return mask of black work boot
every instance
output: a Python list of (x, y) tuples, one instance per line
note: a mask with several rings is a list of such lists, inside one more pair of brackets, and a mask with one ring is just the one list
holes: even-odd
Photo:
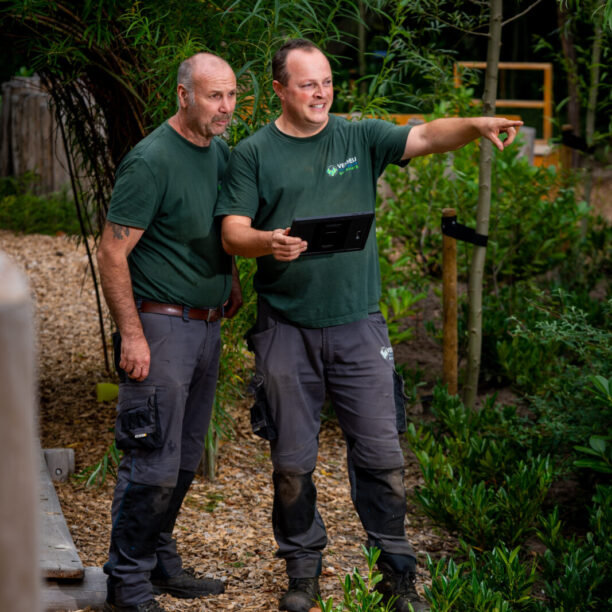
[(318, 576), (311, 578), (289, 578), (289, 587), (280, 600), (279, 605), (279, 610), (294, 612), (309, 612), (310, 609), (315, 606), (318, 600), (319, 592)]
[(181, 573), (176, 576), (166, 578), (152, 575), (151, 580), (154, 594), (161, 594), (166, 593), (174, 597), (188, 599), (203, 596), (220, 594), (224, 592), (224, 586), (223, 582), (219, 580), (195, 577), (194, 571), (190, 568), (184, 568)]
[(166, 612), (166, 609), (161, 606), (156, 600), (152, 599), (148, 601), (134, 606), (122, 606), (106, 602), (103, 608), (103, 612)]
[(389, 564), (379, 562), (378, 566), (384, 576), (378, 584), (376, 588), (383, 596), (383, 600), (386, 604), (392, 597), (396, 597), (393, 608), (396, 612), (430, 612), (430, 606), (420, 598), (415, 587), (416, 572), (409, 570), (402, 574), (397, 574)]

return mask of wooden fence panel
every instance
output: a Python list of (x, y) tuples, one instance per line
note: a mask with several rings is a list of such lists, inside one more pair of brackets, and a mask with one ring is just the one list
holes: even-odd
[(42, 89), (39, 77), (15, 77), (2, 85), (2, 111), (0, 157), (0, 176), (20, 176), (28, 171), (36, 172), (40, 177), (40, 181), (35, 187), (35, 192), (48, 193), (59, 190), (69, 182), (65, 152), (55, 117), (50, 108), (50, 95)]

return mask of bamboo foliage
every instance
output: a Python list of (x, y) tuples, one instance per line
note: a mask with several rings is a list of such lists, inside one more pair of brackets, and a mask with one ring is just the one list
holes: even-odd
[(154, 3), (129, 0), (61, 0), (50, 3), (46, 0), (8, 0), (0, 10), (0, 25), (3, 35), (29, 59), (30, 66), (41, 78), (53, 98), (55, 111), (65, 124), (78, 176), (86, 176), (92, 191), (88, 198), (93, 210), (91, 230), (95, 233), (104, 217), (116, 167), (124, 155), (153, 128), (173, 114), (176, 105), (175, 88), (176, 69), (182, 60), (199, 51), (209, 51), (220, 54), (234, 67), (238, 78), (240, 92), (236, 122), (229, 137), (232, 144), (268, 121), (278, 109), (271, 85), (270, 65), (273, 52), (288, 37), (305, 36), (324, 47), (334, 42), (352, 45), (353, 39), (335, 24), (361, 21), (360, 3), (370, 12), (384, 15), (381, 1), (359, 2), (343, 1), (330, 5), (322, 0), (261, 1), (256, 3), (225, 0), (214, 2), (160, 0)]

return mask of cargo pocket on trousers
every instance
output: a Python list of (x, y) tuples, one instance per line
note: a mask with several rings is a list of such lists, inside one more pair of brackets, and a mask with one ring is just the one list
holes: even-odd
[(404, 381), (402, 377), (396, 370), (393, 371), (394, 389), (394, 396), (396, 412), (396, 418), (398, 433), (405, 433), (407, 429), (406, 410), (406, 402), (407, 398), (404, 391)]
[(120, 388), (118, 412), (115, 431), (116, 445), (119, 450), (152, 450), (162, 447), (162, 435), (159, 418), (156, 391), (155, 386), (129, 386)]
[(260, 375), (255, 375), (251, 381), (248, 388), (248, 392), (254, 396), (254, 403), (250, 409), (250, 416), (252, 431), (260, 437), (266, 440), (271, 441), (277, 439), (277, 431), (271, 415), (263, 384), (265, 379)]

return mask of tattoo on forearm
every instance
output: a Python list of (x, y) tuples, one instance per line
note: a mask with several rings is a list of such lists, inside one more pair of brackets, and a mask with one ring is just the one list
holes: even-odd
[(120, 240), (124, 237), (128, 237), (130, 232), (129, 227), (115, 223), (109, 222), (109, 225), (113, 233), (113, 238)]

